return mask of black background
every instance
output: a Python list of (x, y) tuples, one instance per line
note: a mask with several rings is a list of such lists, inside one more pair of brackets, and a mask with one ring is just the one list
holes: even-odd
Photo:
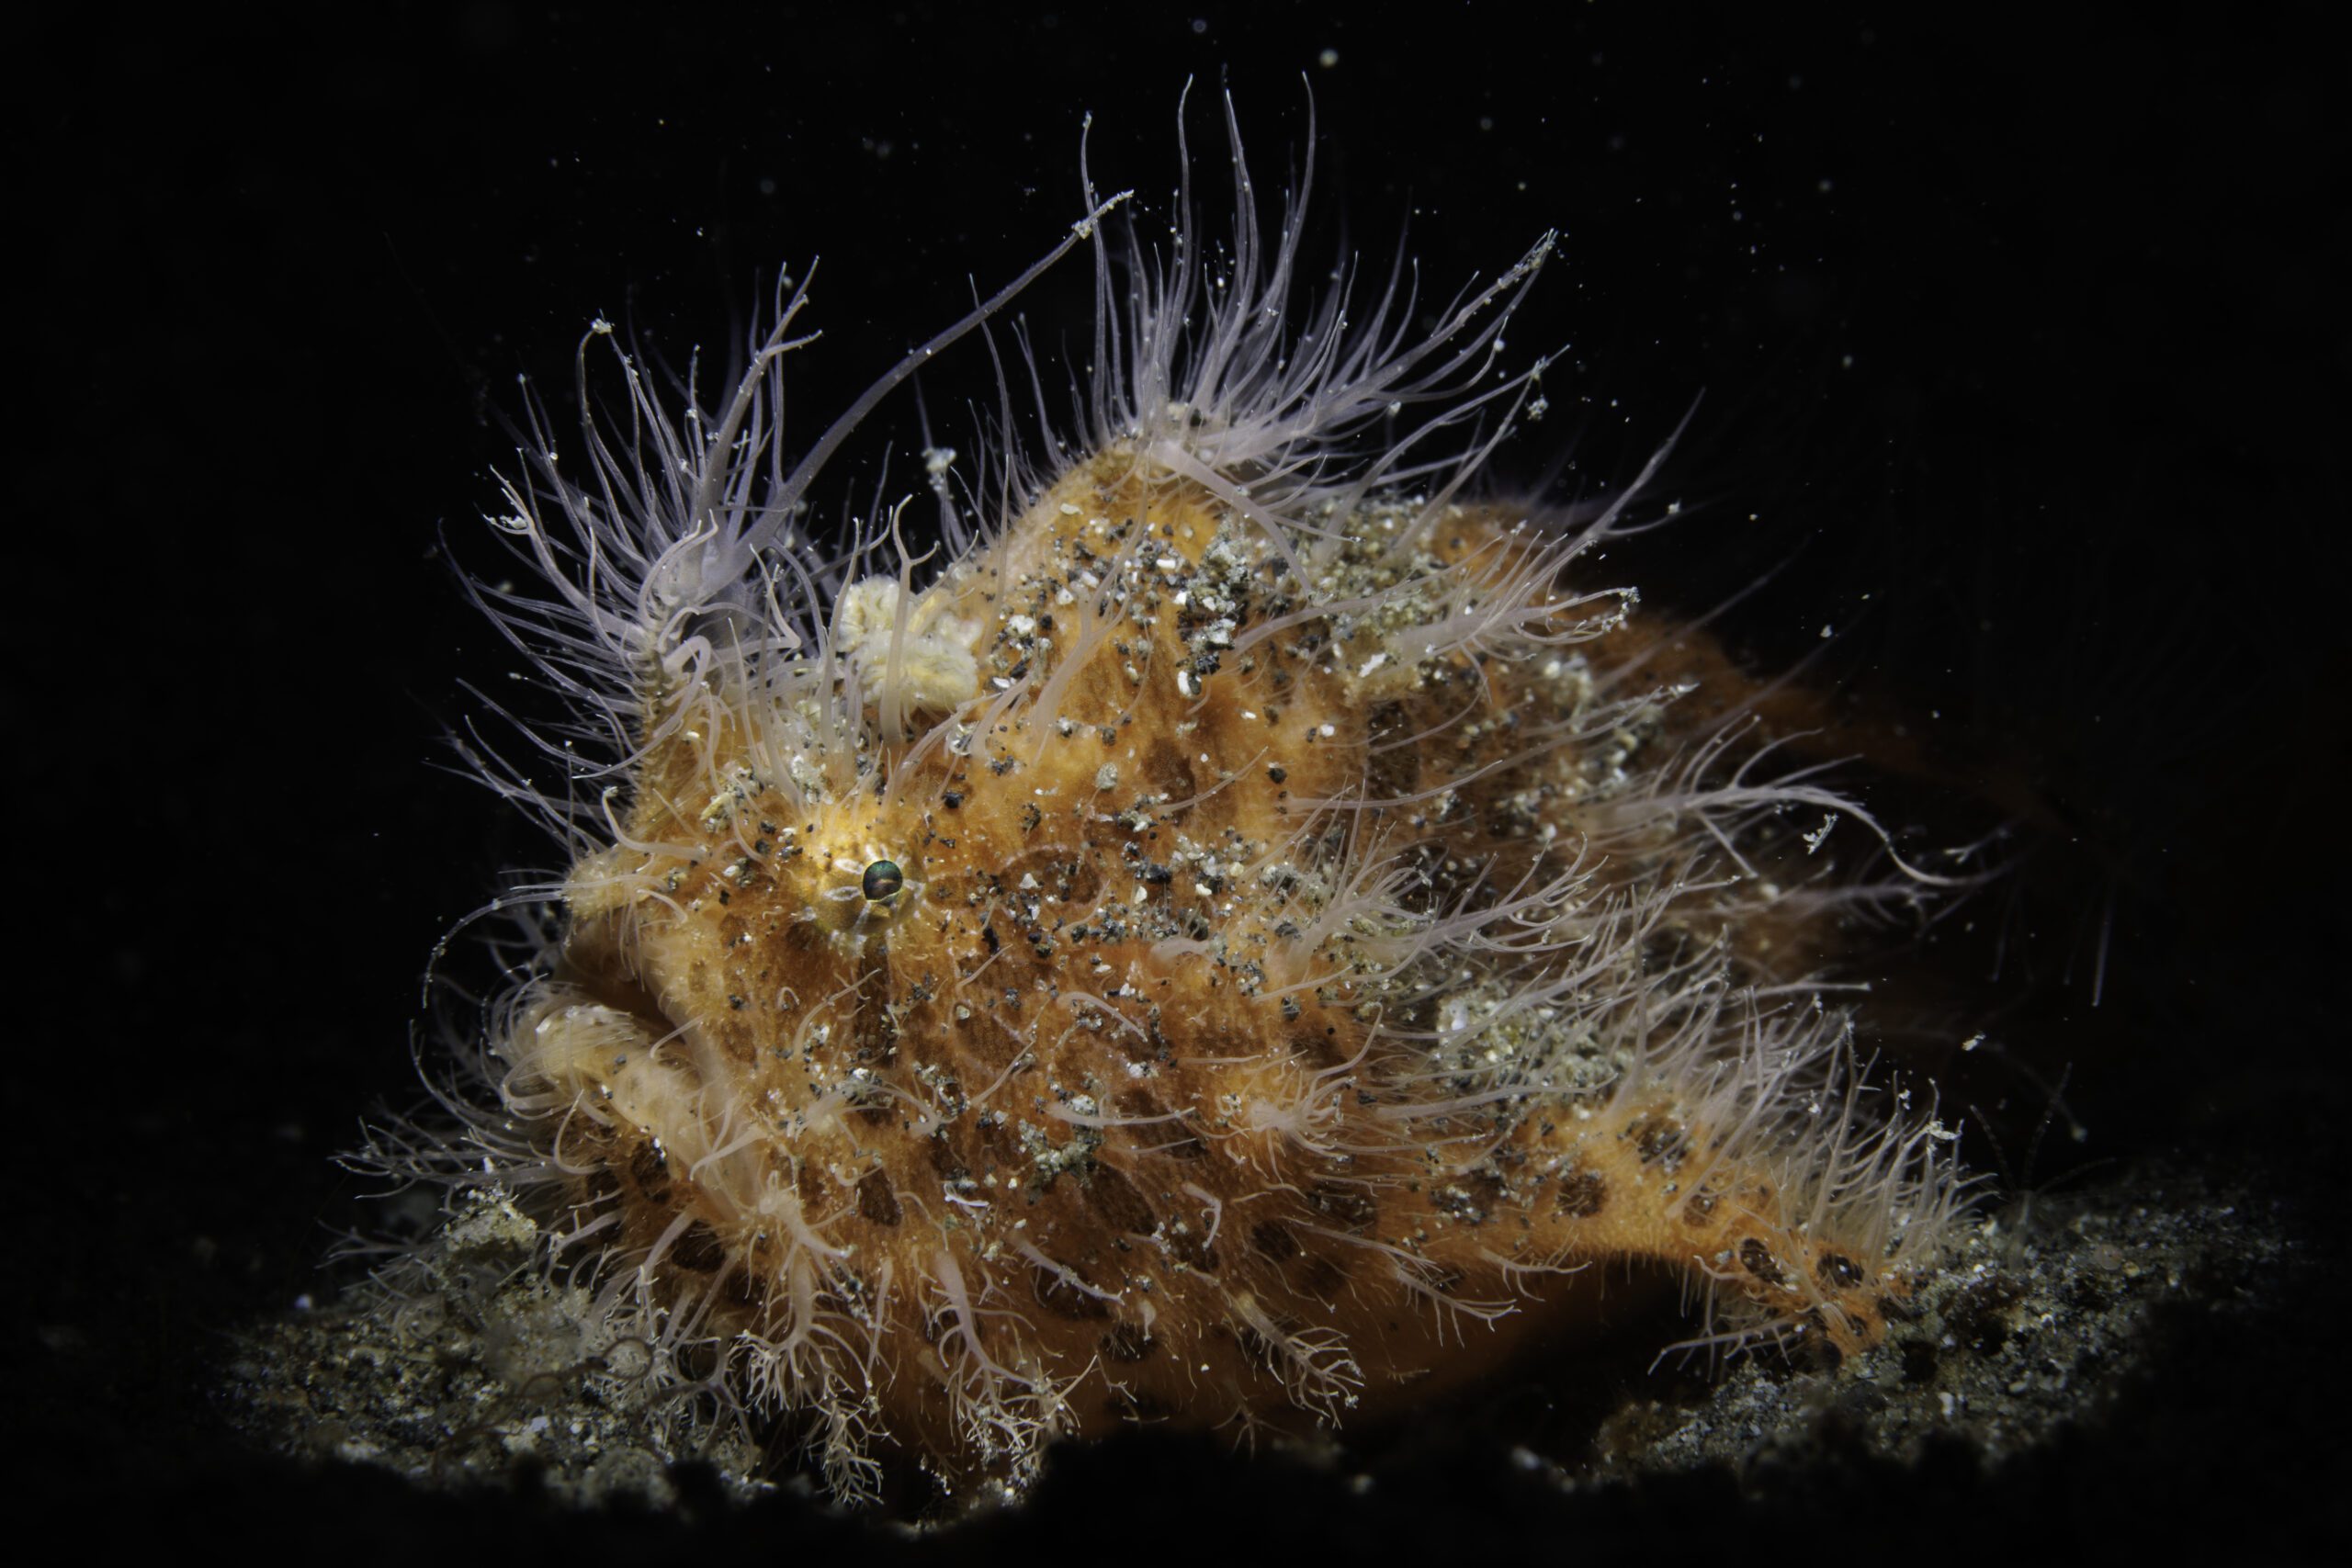
[[(902, 353), (1045, 251), (1078, 214), (1081, 117), (1098, 180), (1166, 214), (1182, 88), (1206, 190), (1224, 177), (1216, 90), (1232, 90), (1262, 188), (1298, 160), (1312, 92), (1322, 236), (1384, 257), (1401, 222), (1436, 297), (1557, 227), (1565, 247), (1511, 336), (1515, 352), (1560, 352), (1549, 418), (1500, 460), (1505, 478), (1575, 492), (1623, 481), (1696, 404), (1668, 484), (1687, 519), (1629, 562), (1653, 600), (1700, 609), (1778, 566), (1733, 624), (1742, 649), (1777, 664), (1830, 646), (1824, 671), (1928, 716), (1954, 770), (2019, 773), (2049, 807), (1993, 925), (2014, 940), (1976, 1004), (2006, 1046), (1980, 1097), (1998, 1163), (2025, 1183), (2064, 1179), (2066, 1160), (2179, 1151), (2317, 1193), (2345, 1139), (2334, 984), (2346, 657), (2339, 602), (2347, 366), (2342, 82), (2317, 6), (2151, 13), (2127, 22), (1976, 10), (1939, 29), (1867, 9), (1789, 17), (1596, 7), (1260, 6), (1000, 15), (957, 6), (667, 8), (664, 18), (518, 5), (397, 9), (355, 25), (304, 9), (48, 26), (16, 54), (7, 114), (16, 377), (6, 709), (21, 946), (10, 1146), (25, 1234), (8, 1290), (11, 1427), (44, 1450), (35, 1492), (94, 1526), (136, 1517), (372, 1560), (460, 1541), (681, 1558), (723, 1533), (871, 1552), (905, 1550), (785, 1501), (739, 1520), (580, 1522), (537, 1506), (419, 1497), (382, 1476), (309, 1473), (246, 1453), (219, 1431), (202, 1371), (232, 1325), (332, 1288), (314, 1259), (358, 1211), (330, 1159), (369, 1103), (407, 1095), (418, 973), (435, 941), (513, 863), (546, 853), (447, 765), (441, 737), (513, 663), (459, 602), (442, 545), (475, 562), (523, 374), (560, 395), (587, 321), (605, 313), (678, 362), (699, 344), (719, 368), (779, 264), (824, 257), (791, 390), (805, 438)], [(1989, 1481), (1965, 1467), (1806, 1480), (1758, 1503), (1711, 1483), (1566, 1499), (1514, 1480), (1475, 1428), (1440, 1442), (1409, 1481), (1359, 1499), (1328, 1478), (1147, 1440), (1074, 1461), (1028, 1515), (961, 1544), (1121, 1551), (1224, 1518), (1256, 1542), (1484, 1550), (1793, 1540), (1872, 1551), (2010, 1532), (2059, 1547), (2205, 1522), (2244, 1537), (2314, 1529), (2345, 1470), (2316, 1293), (2255, 1347), (2225, 1335), (2166, 1369), (2126, 1425)], [(1084, 333), (1087, 276), (1074, 258), (1023, 301), (1046, 355)], [(2090, 1141), (2054, 1163), (2013, 1127), (2063, 1071)], [(864, 494), (884, 439), (916, 434), (903, 394), (839, 468), (837, 495)], [(925, 381), (941, 423), (989, 384), (977, 348)]]

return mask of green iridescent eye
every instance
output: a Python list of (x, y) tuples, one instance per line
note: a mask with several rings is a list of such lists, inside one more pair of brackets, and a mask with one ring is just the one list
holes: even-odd
[(861, 881), (865, 898), (874, 902), (887, 901), (898, 894), (904, 886), (904, 874), (897, 863), (888, 860), (877, 860), (865, 868)]

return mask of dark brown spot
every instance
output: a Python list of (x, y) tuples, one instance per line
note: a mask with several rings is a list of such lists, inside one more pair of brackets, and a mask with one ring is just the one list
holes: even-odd
[(1691, 1195), (1682, 1206), (1681, 1216), (1684, 1224), (1694, 1228), (1703, 1228), (1712, 1224), (1718, 1201), (1713, 1192), (1702, 1190)]
[(1791, 1365), (1804, 1371), (1834, 1372), (1842, 1365), (1844, 1352), (1829, 1336), (1826, 1317), (1817, 1305), (1804, 1313), (1803, 1319), (1808, 1331), (1788, 1352)]
[(1591, 1218), (1600, 1213), (1606, 1206), (1608, 1199), (1607, 1182), (1599, 1172), (1580, 1168), (1561, 1178), (1556, 1207), (1561, 1213), (1577, 1218)]
[[(1133, 1129), (1133, 1135), (1141, 1140), (1148, 1150), (1184, 1160), (1197, 1159), (1206, 1154), (1205, 1142), (1187, 1129), (1188, 1114), (1180, 1114), (1173, 1120), (1159, 1121)], [(1121, 1090), (1113, 1102), (1123, 1116), (1138, 1119), (1163, 1117), (1167, 1112), (1161, 1103), (1147, 1090), (1138, 1086)], [(1213, 1041), (1204, 1054), (1216, 1055)]]
[(1348, 1278), (1346, 1271), (1329, 1258), (1311, 1256), (1306, 1267), (1301, 1271), (1297, 1288), (1306, 1295), (1318, 1301), (1328, 1303), (1336, 1301), (1347, 1285)]
[(582, 1199), (583, 1206), (600, 1207), (621, 1196), (624, 1190), (619, 1179), (608, 1166), (600, 1164), (594, 1167), (585, 1179)]
[(1101, 1319), (1109, 1316), (1109, 1305), (1102, 1299), (1079, 1288), (1074, 1271), (1051, 1269), (1033, 1265), (1030, 1272), (1033, 1294), (1040, 1305), (1061, 1317), (1075, 1321)]
[(934, 1133), (929, 1141), (928, 1149), (932, 1169), (944, 1179), (954, 1180), (968, 1176), (968, 1169), (960, 1155), (943, 1131)]
[(1670, 1118), (1661, 1115), (1644, 1117), (1630, 1128), (1627, 1134), (1633, 1141), (1637, 1154), (1644, 1163), (1660, 1166), (1670, 1173), (1679, 1165), (1688, 1148), (1687, 1137), (1680, 1126)]
[(1438, 1189), (1432, 1196), (1433, 1207), (1453, 1218), (1472, 1225), (1484, 1223), (1495, 1200), (1504, 1194), (1504, 1184), (1498, 1174), (1481, 1169)]
[(726, 1251), (716, 1232), (706, 1223), (696, 1219), (681, 1234), (673, 1245), (668, 1255), (678, 1266), (690, 1270), (706, 1273), (716, 1271), (726, 1261)]
[(1787, 1275), (1768, 1247), (1759, 1239), (1750, 1236), (1742, 1242), (1738, 1250), (1739, 1260), (1751, 1275), (1770, 1285), (1779, 1286), (1786, 1284)]
[(1295, 1034), (1289, 1043), (1294, 1055), (1306, 1065), (1317, 1068), (1326, 1068), (1337, 1066), (1348, 1058), (1336, 1038), (1318, 1030), (1312, 1030)]
[(1206, 1273), (1216, 1273), (1221, 1261), (1205, 1236), (1188, 1228), (1181, 1232), (1170, 1230), (1162, 1233), (1169, 1251), (1175, 1258), (1193, 1269)]
[(854, 1058), (863, 1064), (887, 1063), (896, 1059), (899, 1029), (891, 1009), (892, 988), (887, 942), (877, 935), (867, 938), (861, 960), (852, 1034)]
[(1190, 761), (1182, 750), (1164, 737), (1155, 740), (1145, 757), (1141, 771), (1145, 790), (1159, 797), (1163, 807), (1173, 806), (1178, 809), (1165, 812), (1165, 819), (1174, 823), (1182, 819), (1185, 805), (1199, 792)]
[(672, 1189), (665, 1156), (655, 1144), (646, 1143), (639, 1146), (631, 1155), (628, 1165), (629, 1178), (642, 1198), (650, 1202), (659, 1203), (667, 1200)]
[(796, 1190), (805, 1211), (819, 1209), (825, 1199), (825, 1191), (821, 1179), (813, 1162), (802, 1160), (796, 1171)]
[(1173, 1133), (1153, 1145), (1153, 1150), (1178, 1159), (1191, 1161), (1204, 1157), (1207, 1152), (1207, 1145), (1199, 1136), (1182, 1130), (1184, 1123), (1180, 1121), (1166, 1124)]
[(894, 1226), (900, 1223), (902, 1215), (901, 1206), (885, 1172), (877, 1168), (861, 1179), (856, 1187), (858, 1211), (865, 1219), (880, 1225)]
[(721, 1293), (725, 1300), (738, 1308), (746, 1309), (755, 1308), (760, 1304), (765, 1293), (759, 1278), (748, 1269), (738, 1269), (726, 1274), (721, 1284)]
[(1379, 1217), (1379, 1207), (1373, 1196), (1360, 1188), (1331, 1181), (1322, 1181), (1313, 1185), (1306, 1192), (1306, 1200), (1311, 1209), (1342, 1229), (1357, 1235), (1369, 1233)]
[(1817, 1265), (1817, 1275), (1824, 1284), (1835, 1288), (1850, 1287), (1860, 1283), (1864, 1277), (1861, 1269), (1845, 1255), (1833, 1251), (1823, 1253)]
[(980, 1118), (976, 1123), (981, 1144), (987, 1152), (1001, 1160), (1011, 1161), (1016, 1157), (1016, 1150), (1009, 1133), (1001, 1120), (990, 1115)]
[(1367, 758), (1364, 772), (1364, 796), (1369, 801), (1395, 800), (1415, 794), (1419, 786), (1420, 761), (1414, 745), (1397, 743), (1405, 739), (1408, 726), (1403, 704), (1389, 702), (1374, 705), (1368, 717), (1367, 739), (1374, 750)]
[(1136, 1325), (1122, 1323), (1114, 1325), (1102, 1336), (1100, 1342), (1101, 1350), (1105, 1359), (1115, 1363), (1132, 1365), (1145, 1360), (1157, 1349), (1158, 1341)]
[(1256, 1251), (1272, 1261), (1281, 1263), (1297, 1256), (1302, 1248), (1288, 1228), (1278, 1221), (1268, 1220), (1258, 1223), (1251, 1230), (1251, 1243)]
[(1117, 1168), (1097, 1161), (1084, 1179), (1085, 1198), (1103, 1221), (1116, 1230), (1139, 1235), (1149, 1235), (1159, 1227), (1158, 1216), (1131, 1182)]
[(1106, 1024), (1104, 1032), (1099, 1037), (1117, 1050), (1129, 1061), (1142, 1063), (1153, 1061), (1159, 1053), (1152, 1041), (1132, 1030)]

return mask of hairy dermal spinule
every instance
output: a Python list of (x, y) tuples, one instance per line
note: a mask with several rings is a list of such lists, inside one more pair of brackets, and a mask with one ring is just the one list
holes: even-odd
[[(485, 776), (554, 830), (570, 863), (533, 890), (548, 936), (445, 1099), (459, 1127), (380, 1134), (384, 1166), (513, 1196), (550, 1235), (548, 1265), (594, 1284), (597, 1314), (653, 1348), (654, 1377), (697, 1384), (804, 1438), (837, 1494), (870, 1493), (885, 1450), (913, 1455), (956, 1486), (1020, 1486), (1049, 1440), (1143, 1421), (1294, 1431), (1390, 1409), (1565, 1330), (1633, 1263), (1677, 1271), (1704, 1296), (1707, 1343), (1873, 1343), (1962, 1200), (1947, 1132), (1864, 1079), (1849, 1010), (1820, 968), (1856, 914), (1930, 893), (1877, 822), (1775, 733), (1786, 695), (1749, 680), (1698, 630), (1653, 621), (1596, 564), (1640, 489), (1566, 514), (1476, 498), (1471, 482), (1504, 433), (1541, 409), (1541, 366), (1506, 369), (1500, 334), (1555, 240), (1430, 314), (1399, 275), (1301, 299), (1298, 191), (1264, 231), (1227, 107), (1238, 196), (1228, 241), (1209, 246), (1187, 178), (1164, 249), (1141, 242), (1105, 200), (1035, 271), (1080, 243), (1093, 252), (1097, 318), (1074, 437), (1048, 469), (928, 453), (938, 541), (923, 550), (902, 504), (828, 542), (805, 532), (809, 487), (848, 431), (933, 352), (1002, 309), (1009, 289), (889, 376), (794, 462), (784, 455), (782, 372), (807, 296), (788, 284), (730, 397), (674, 411), (599, 323), (582, 346), (580, 434), (565, 446), (540, 419), (497, 524), (531, 570), (527, 585), (475, 591), (577, 721), (536, 739), (564, 781), (485, 760)], [(1861, 871), (1817, 851), (1840, 819)]]

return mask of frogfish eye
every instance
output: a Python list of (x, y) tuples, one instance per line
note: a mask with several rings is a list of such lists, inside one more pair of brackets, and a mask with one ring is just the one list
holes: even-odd
[(881, 902), (888, 900), (902, 889), (905, 878), (900, 868), (896, 863), (886, 859), (874, 862), (865, 868), (862, 880), (863, 896), (869, 901)]

